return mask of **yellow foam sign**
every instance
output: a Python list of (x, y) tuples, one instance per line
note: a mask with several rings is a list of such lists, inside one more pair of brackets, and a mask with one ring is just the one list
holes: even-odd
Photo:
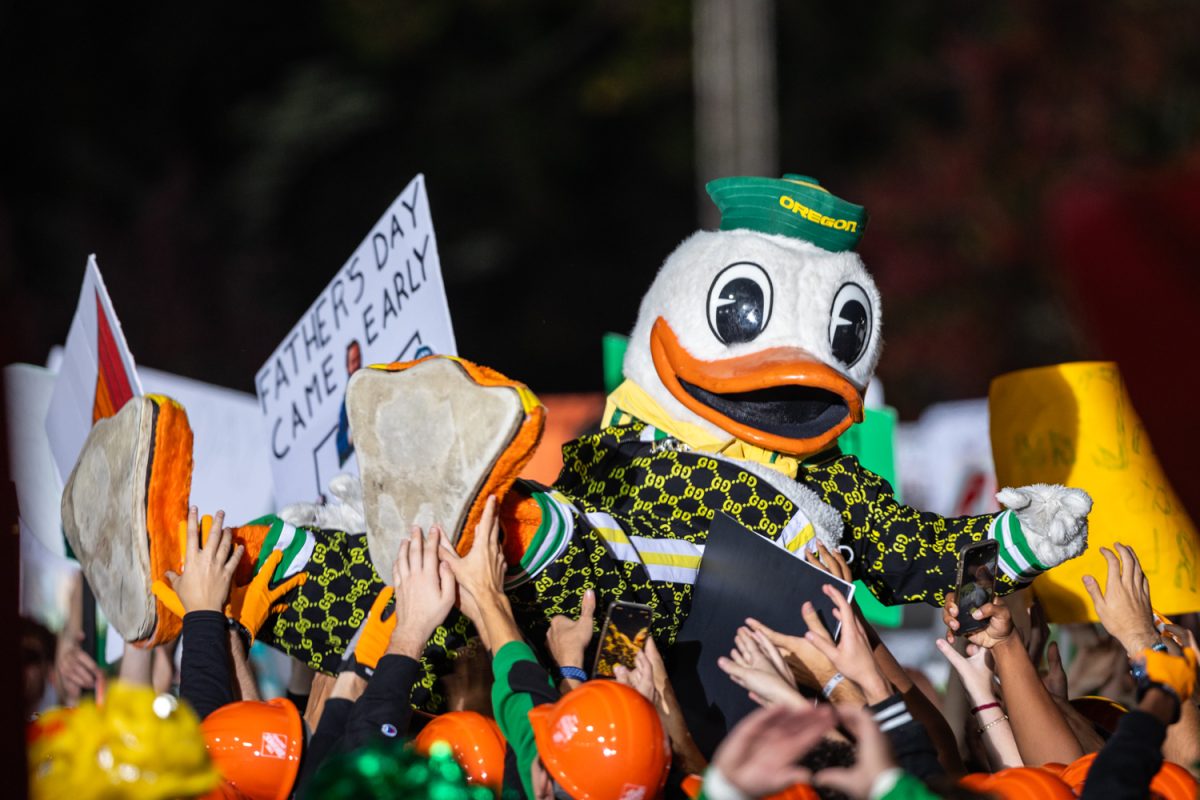
[(1089, 520), (1089, 543), (1086, 553), (1051, 570), (1035, 580), (1034, 589), (1053, 623), (1098, 621), (1081, 579), (1084, 574), (1093, 574), (1104, 588), (1106, 564), (1098, 549), (1118, 541), (1134, 547), (1149, 579), (1154, 607), (1166, 615), (1200, 611), (1200, 540), (1197, 531), (1160, 468), (1144, 428), (1132, 406), (1115, 362), (1081, 362), (1024, 370), (994, 379), (989, 397), (991, 440), (998, 485), (1017, 487), (1034, 483), (1061, 484), (1085, 489), (1095, 501)]

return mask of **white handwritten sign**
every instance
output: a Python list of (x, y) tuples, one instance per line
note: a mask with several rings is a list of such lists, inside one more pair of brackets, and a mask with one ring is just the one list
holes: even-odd
[(341, 472), (358, 472), (344, 402), (349, 375), (367, 364), (409, 360), (431, 353), (456, 354), (456, 349), (423, 175), (418, 175), (401, 193), (256, 375), (256, 392), (264, 419), (277, 504), (322, 500), (330, 478)]

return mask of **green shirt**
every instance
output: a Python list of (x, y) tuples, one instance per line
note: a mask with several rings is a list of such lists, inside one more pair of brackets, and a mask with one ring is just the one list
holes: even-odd
[[(493, 714), (509, 746), (513, 750), (519, 772), (520, 782), (526, 797), (533, 798), (531, 767), (538, 754), (536, 743), (528, 715), (535, 706), (555, 702), (560, 696), (549, 675), (537, 660), (531, 648), (524, 641), (515, 641), (504, 645), (496, 654), (492, 664), (495, 680), (492, 690)], [(506, 776), (505, 784), (510, 784)]]

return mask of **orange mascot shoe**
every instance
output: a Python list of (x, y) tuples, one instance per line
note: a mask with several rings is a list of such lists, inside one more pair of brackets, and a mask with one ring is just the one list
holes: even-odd
[(121, 636), (143, 648), (174, 640), (183, 622), (150, 591), (154, 580), (163, 579), (167, 571), (181, 572), (182, 559), (176, 532), (180, 520), (186, 519), (191, 482), (193, 435), (183, 406), (162, 394), (132, 397), (115, 415), (95, 421), (63, 492), (61, 511), (64, 532), (102, 609)]
[[(501, 502), (533, 454), (544, 430), (545, 409), (526, 386), (499, 373), (457, 357), (436, 355), (409, 362), (373, 366), (356, 372), (348, 385), (346, 402), (360, 468), (364, 515), (371, 558), (378, 575), (388, 575), (401, 542), (408, 537), (413, 524), (425, 530), (437, 522), (461, 555), (469, 551), (488, 496), (495, 495)], [(415, 436), (404, 420), (421, 420), (423, 435)]]
[(250, 800), (285, 800), (292, 792), (300, 764), (304, 738), (301, 718), (295, 707), (286, 699), (276, 698), (265, 702), (243, 701), (229, 704), (211, 713), (201, 724), (210, 756), (223, 780), (223, 797), (242, 795)]
[(450, 745), (455, 761), (463, 768), (468, 783), (483, 785), (499, 796), (502, 785), (505, 757), (506, 743), (497, 724), (494, 720), (472, 711), (454, 711), (437, 716), (426, 725), (414, 740), (413, 746), (420, 755), (429, 756), (430, 749), (435, 742), (444, 741)]
[(663, 786), (670, 763), (670, 753), (665, 732), (654, 707), (632, 688), (608, 680), (593, 680), (570, 692), (556, 703), (535, 707), (528, 713), (540, 759), (554, 779), (576, 800), (606, 800), (621, 797), (655, 798)]

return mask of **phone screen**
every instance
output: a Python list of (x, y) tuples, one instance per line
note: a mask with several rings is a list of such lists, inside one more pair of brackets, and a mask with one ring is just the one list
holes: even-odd
[(620, 664), (632, 669), (637, 652), (643, 649), (650, 634), (650, 627), (653, 617), (653, 611), (649, 606), (618, 601), (610, 606), (602, 632), (593, 673), (593, 678), (613, 678), (615, 665)]
[(989, 540), (964, 548), (960, 555), (959, 572), (959, 583), (956, 595), (958, 610), (959, 633), (965, 633), (986, 627), (986, 621), (976, 621), (971, 616), (972, 612), (992, 601), (995, 591), (995, 576), (998, 554), (998, 543), (994, 540)]

